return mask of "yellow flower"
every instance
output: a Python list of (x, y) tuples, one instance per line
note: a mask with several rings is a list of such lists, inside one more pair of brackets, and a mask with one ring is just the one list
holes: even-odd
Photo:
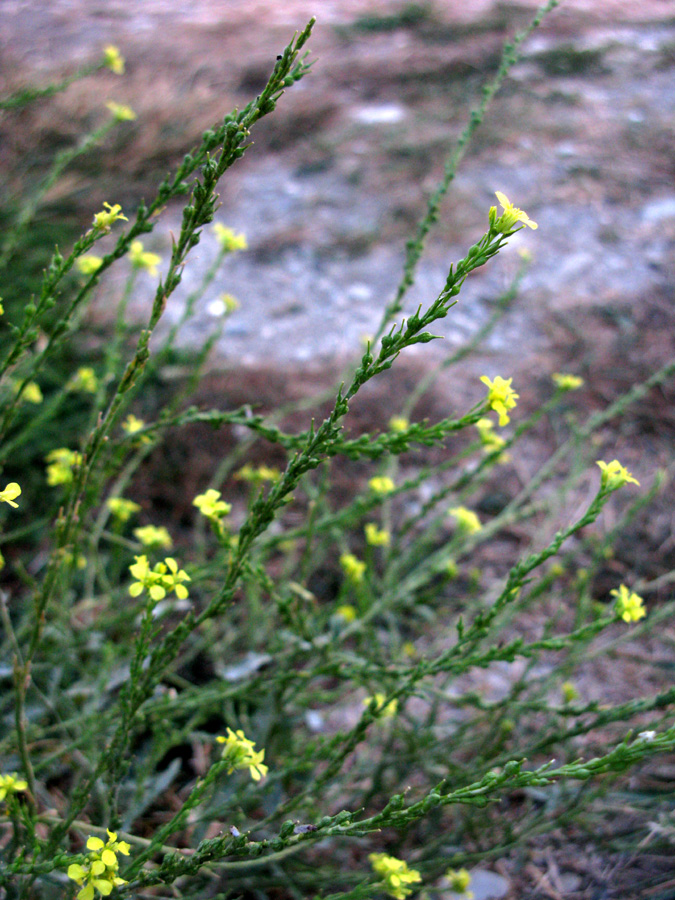
[(616, 598), (615, 607), (615, 613), (627, 623), (632, 622), (636, 622), (646, 615), (643, 598), (631, 591), (623, 584), (617, 589), (610, 591), (610, 594)]
[(28, 786), (27, 782), (21, 779), (18, 779), (16, 773), (9, 775), (0, 775), (0, 801), (3, 801), (9, 795), (26, 790)]
[(133, 501), (120, 497), (113, 497), (106, 500), (106, 505), (113, 516), (121, 522), (127, 522), (133, 513), (140, 511), (141, 506)]
[(105, 845), (100, 838), (94, 837), (89, 837), (86, 845), (88, 850), (96, 852), (102, 851), (101, 857), (104, 861), (108, 860), (108, 864), (113, 864), (109, 855), (104, 856), (104, 854), (115, 853), (121, 853), (128, 857), (130, 850), (130, 846), (128, 842), (122, 841), (117, 841), (117, 833), (111, 831), (106, 829), (108, 840)]
[(67, 484), (72, 483), (74, 475), (73, 469), (82, 464), (82, 455), (76, 451), (72, 451), (66, 448), (56, 448), (47, 455), (46, 460), (48, 464), (46, 472), (47, 476), (47, 481), (50, 486), (56, 486), (60, 484)]
[(229, 514), (232, 508), (230, 504), (219, 499), (222, 493), (213, 489), (208, 489), (205, 493), (199, 495), (194, 498), (193, 503), (204, 516), (215, 521), (219, 521), (223, 517)]
[(362, 582), (364, 574), (366, 570), (366, 563), (360, 560), (354, 555), (350, 553), (345, 553), (340, 556), (340, 564), (347, 577), (352, 583), (357, 584)]
[(68, 390), (73, 391), (78, 391), (86, 393), (96, 393), (98, 386), (98, 381), (93, 368), (89, 367), (80, 367), (67, 386)]
[(255, 483), (260, 483), (266, 481), (277, 481), (280, 476), (279, 469), (262, 465), (254, 469), (250, 464), (246, 464), (236, 472), (234, 478)]
[(104, 49), (103, 63), (107, 67), (114, 73), (119, 75), (124, 73), (125, 65), (125, 60), (121, 55), (117, 46), (111, 44), (106, 46)]
[(80, 272), (85, 275), (90, 275), (97, 271), (101, 266), (103, 262), (103, 258), (90, 254), (76, 258), (75, 264)]
[(375, 476), (369, 480), (368, 485), (373, 492), (379, 494), (386, 494), (395, 490), (395, 483), (390, 477), (384, 476)]
[[(24, 384), (21, 396), (21, 402), (25, 401), (36, 405), (42, 403), (44, 399), (40, 386), (34, 381), (29, 381)], [(22, 382), (20, 379), (11, 379), (10, 386), (15, 395), (18, 395), (21, 388)]]
[(133, 597), (138, 596), (147, 589), (151, 597), (156, 600), (162, 600), (167, 593), (162, 586), (158, 584), (158, 580), (157, 576), (162, 573), (154, 573), (149, 564), (147, 557), (146, 555), (135, 556), (135, 563), (129, 566), (129, 570), (135, 581), (129, 588), (129, 592)]
[(275, 467), (269, 467), (265, 465), (260, 465), (254, 473), (254, 480), (267, 481), (277, 481), (280, 476), (279, 470)]
[(409, 869), (405, 862), (382, 853), (372, 853), (368, 857), (374, 870), (382, 879), (384, 883), (384, 890), (396, 900), (404, 900), (413, 890), (407, 885), (421, 882), (421, 876), (417, 870)]
[(513, 206), (505, 195), (501, 192), (497, 191), (496, 196), (504, 211), (500, 217), (496, 219), (496, 211), (494, 207), (491, 208), (491, 223), (496, 231), (503, 233), (509, 233), (519, 221), (533, 229), (537, 229), (538, 225), (533, 221), (529, 217), (524, 211)]
[(482, 526), (479, 518), (477, 514), (463, 506), (448, 509), (448, 511), (456, 520), (459, 528), (463, 533), (472, 534), (479, 532)]
[[(499, 451), (505, 446), (506, 442), (504, 438), (494, 433), (494, 423), (489, 418), (481, 418), (475, 424), (479, 434), (485, 453), (490, 454)], [(498, 463), (505, 463), (509, 461), (510, 457), (508, 453), (502, 453), (498, 458)]]
[(107, 208), (94, 215), (94, 229), (106, 233), (110, 231), (110, 227), (118, 220), (128, 221), (127, 217), (123, 215), (119, 204), (112, 205), (104, 201), (103, 206)]
[(141, 430), (145, 427), (145, 421), (130, 413), (122, 424), (122, 428), (127, 434), (131, 435)]
[(391, 431), (398, 432), (403, 432), (407, 430), (409, 426), (409, 420), (404, 417), (397, 416), (393, 417), (389, 420), (389, 427)]
[(144, 251), (143, 243), (139, 240), (134, 240), (131, 244), (129, 252), (129, 258), (134, 268), (145, 269), (153, 277), (158, 274), (158, 266), (161, 261), (161, 257), (157, 254), (146, 251)]
[(118, 121), (129, 121), (134, 120), (138, 117), (131, 107), (117, 103), (113, 101), (106, 102), (106, 108), (110, 111), (114, 119)]
[(566, 681), (561, 685), (561, 690), (564, 702), (568, 704), (579, 698), (579, 693), (575, 685), (570, 681)]
[(512, 378), (505, 379), (497, 375), (493, 381), (486, 376), (481, 376), (480, 381), (488, 387), (488, 393), (487, 402), (491, 409), (497, 412), (499, 416), (499, 425), (504, 426), (510, 421), (508, 410), (515, 408), (517, 399), (520, 397), (511, 387)]
[(458, 870), (448, 869), (445, 874), (446, 879), (449, 881), (451, 889), (457, 893), (463, 894), (469, 900), (473, 897), (473, 893), (468, 890), (471, 880), (471, 874), (464, 868)]
[(118, 875), (119, 864), (117, 854), (129, 855), (130, 845), (124, 841), (117, 841), (117, 834), (107, 830), (109, 840), (104, 844), (100, 838), (90, 836), (86, 845), (88, 852), (84, 865), (76, 864), (71, 864), (67, 871), (68, 877), (82, 887), (77, 896), (77, 900), (93, 900), (96, 890), (103, 896), (108, 896), (116, 886), (128, 883)]
[(63, 558), (67, 565), (72, 566), (79, 570), (85, 569), (87, 565), (87, 558), (82, 554), (74, 555), (71, 550), (63, 549)]
[(336, 610), (336, 615), (343, 619), (346, 623), (350, 623), (356, 620), (357, 614), (355, 607), (349, 604), (345, 604), (339, 606)]
[(43, 402), (43, 394), (38, 384), (33, 381), (29, 381), (25, 386), (22, 395), (22, 399), (33, 404), (39, 404)]
[(634, 478), (630, 472), (615, 459), (609, 463), (602, 461), (597, 461), (597, 465), (601, 468), (601, 486), (602, 490), (609, 492), (617, 489), (628, 483), (633, 483), (639, 486), (639, 482)]
[(230, 253), (239, 250), (244, 250), (248, 247), (246, 238), (243, 233), (236, 234), (233, 230), (219, 223), (214, 223), (212, 231), (216, 236), (222, 250)]
[(222, 752), (222, 759), (229, 763), (228, 773), (232, 773), (236, 769), (249, 769), (252, 779), (258, 781), (265, 777), (268, 771), (268, 767), (262, 763), (266, 750), (255, 751), (255, 743), (247, 739), (242, 730), (233, 731), (228, 727), (226, 737), (220, 736), (215, 737), (217, 742), (225, 745)]
[(363, 706), (369, 707), (374, 700), (375, 706), (374, 713), (379, 717), (384, 719), (393, 718), (396, 714), (399, 700), (395, 699), (386, 704), (385, 703), (386, 696), (382, 693), (376, 693), (371, 697), (366, 697), (363, 701)]
[(162, 573), (163, 585), (167, 591), (174, 591), (176, 595), (179, 599), (186, 599), (189, 595), (188, 589), (184, 586), (183, 582), (187, 581), (191, 581), (191, 579), (184, 570), (178, 568), (177, 562), (172, 558), (166, 556), (164, 563), (160, 563), (155, 566), (155, 570), (165, 566), (168, 571)]
[(557, 373), (553, 373), (551, 377), (558, 389), (566, 391), (576, 390), (583, 386), (584, 382), (583, 378), (571, 374)]
[(165, 526), (146, 525), (135, 529), (133, 533), (140, 543), (145, 546), (156, 547), (161, 547), (166, 549), (170, 549), (172, 545), (172, 539), (168, 531)]
[(0, 316), (3, 315), (4, 315), (4, 307), (2, 303), (2, 299), (0, 296)]
[(388, 530), (380, 529), (378, 527), (375, 523), (367, 523), (364, 528), (366, 540), (367, 543), (372, 546), (388, 546), (390, 543), (390, 534)]
[(167, 593), (173, 590), (179, 599), (185, 599), (190, 595), (183, 582), (191, 580), (185, 571), (179, 569), (175, 559), (168, 557), (163, 562), (157, 563), (151, 570), (146, 555), (135, 556), (136, 562), (129, 566), (129, 570), (135, 581), (129, 588), (130, 596), (137, 597), (146, 589), (153, 601), (163, 600)]

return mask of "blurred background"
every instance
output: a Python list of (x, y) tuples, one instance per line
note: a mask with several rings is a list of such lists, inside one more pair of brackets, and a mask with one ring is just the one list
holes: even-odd
[[(106, 200), (130, 212), (217, 120), (261, 91), (278, 53), (313, 14), (318, 18), (309, 46), (314, 68), (253, 131), (254, 144), (223, 180), (218, 220), (247, 235), (249, 250), (230, 256), (182, 337), (185, 346), (199, 347), (213, 328), (213, 300), (226, 291), (242, 305), (229, 319), (215, 352), (206, 393), (277, 403), (327, 384), (360, 352), (364, 335), (373, 334), (401, 276), (405, 245), (443, 173), (444, 162), (498, 64), (504, 43), (531, 20), (537, 3), (453, 0), (413, 3), (396, 0), (191, 0), (107, 0), (4, 1), (0, 6), (0, 73), (3, 93), (47, 83), (99, 58), (106, 43), (118, 45), (127, 62), (123, 77), (105, 70), (19, 112), (5, 112), (0, 122), (0, 170), (7, 214), (44, 174), (54, 153), (70, 147), (109, 116), (104, 104), (110, 100), (131, 106), (139, 117), (116, 128), (104, 144), (78, 158), (48, 194), (30, 233), (30, 251), (14, 261), (4, 293), (24, 297), (34, 290), (54, 242), (67, 247)], [(674, 356), (675, 210), (675, 19), (672, 0), (563, 0), (530, 38), (469, 147), (443, 206), (405, 311), (434, 299), (449, 268), (481, 234), (498, 189), (540, 224), (519, 234), (497, 260), (470, 276), (459, 303), (437, 329), (446, 339), (417, 347), (396, 365), (402, 393), (421, 371), (472, 336), (489, 317), (529, 251), (532, 258), (515, 301), (486, 345), (444, 376), (420, 413), (447, 415), (449, 406), (463, 409), (483, 395), (479, 374), (512, 376), (526, 412), (551, 395), (550, 373), (562, 369), (585, 377), (582, 402), (589, 411), (601, 409)], [(654, 389), (607, 440), (623, 463), (643, 474), (672, 463), (673, 383)], [(207, 228), (165, 316), (169, 325), (217, 252), (217, 241)], [(167, 258), (171, 237), (180, 228), (180, 207), (167, 208), (145, 247)], [(92, 326), (105, 329), (127, 272), (101, 284)], [(140, 274), (131, 311), (142, 319), (152, 297), (153, 280)], [(545, 447), (555, 446), (555, 434), (540, 435)]]

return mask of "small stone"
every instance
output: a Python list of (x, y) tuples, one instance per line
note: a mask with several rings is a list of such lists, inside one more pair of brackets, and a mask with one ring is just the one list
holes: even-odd
[(356, 110), (353, 115), (358, 121), (367, 124), (393, 124), (402, 120), (406, 114), (404, 109), (399, 104), (381, 104), (383, 105), (364, 106)]

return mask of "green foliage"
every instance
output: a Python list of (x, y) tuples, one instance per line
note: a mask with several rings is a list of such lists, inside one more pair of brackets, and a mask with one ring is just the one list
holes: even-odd
[[(484, 378), (487, 394), (475, 405), (453, 396), (454, 412), (435, 422), (411, 417), (439, 372), (459, 365), (492, 330), (516, 294), (526, 261), (475, 340), (449, 357), (392, 408), (389, 428), (346, 436), (352, 402), (367, 383), (384, 378), (413, 344), (432, 342), (434, 322), (450, 314), (473, 270), (492, 263), (514, 232), (532, 222), (501, 195), (502, 213), (493, 207), (435, 299), (400, 319), (427, 238), (469, 139), (543, 9), (505, 50), (502, 65), (473, 114), (408, 248), (402, 281), (375, 337), (333, 396), (325, 415), (294, 430), (283, 415), (189, 405), (217, 333), (191, 361), (192, 376), (148, 414), (147, 396), (201, 293), (245, 240), (218, 225), (221, 251), (174, 327), (150, 353), (150, 340), (216, 207), (218, 181), (248, 148), (251, 129), (310, 68), (302, 53), (313, 21), (284, 49), (259, 97), (212, 128), (135, 215), (109, 203), (68, 249), (54, 251), (33, 299), (8, 309), (1, 365), (0, 456), (9, 483), (3, 491), (5, 587), (0, 594), (3, 666), (0, 883), (11, 897), (124, 895), (194, 897), (403, 897), (443, 882), (447, 870), (504, 852), (541, 830), (580, 815), (624, 772), (675, 748), (671, 687), (613, 704), (581, 699), (571, 680), (585, 657), (648, 630), (673, 613), (673, 601), (644, 615), (649, 583), (615, 586), (616, 603), (593, 604), (574, 555), (549, 563), (590, 534), (617, 490), (636, 490), (633, 476), (614, 459), (595, 468), (591, 436), (675, 371), (671, 363), (597, 415), (570, 425), (566, 441), (526, 485), (490, 506), (488, 495), (505, 482), (502, 466), (541, 420), (553, 420), (577, 381), (558, 376), (544, 405), (520, 419), (510, 378)], [(203, 425), (248, 436), (218, 461), (181, 534), (168, 534), (160, 509), (133, 500), (154, 456), (189, 427)], [(116, 323), (101, 354), (59, 383), (49, 365), (66, 348), (77, 347), (84, 311), (109, 268), (132, 264)], [(123, 316), (139, 267), (153, 273), (159, 262), (136, 242), (156, 227), (163, 207), (184, 197), (182, 226), (162, 267), (147, 323), (137, 334)], [(480, 568), (508, 529), (536, 521), (536, 539), (485, 580)], [(20, 259), (42, 196), (39, 192), (16, 213), (5, 246), (5, 262)], [(598, 542), (593, 567), (646, 501), (639, 494)], [(591, 467), (595, 488), (589, 501), (561, 517), (559, 505)], [(246, 459), (254, 444), (272, 447), (284, 466), (254, 465)], [(404, 473), (398, 457), (421, 446), (440, 453)], [(53, 93), (48, 88), (6, 100), (5, 108)], [(99, 241), (111, 233), (115, 241), (105, 256), (94, 256)], [(480, 673), (501, 673), (498, 690), (484, 686)], [(516, 795), (526, 797), (516, 815), (507, 810)], [(107, 65), (124, 63), (107, 47)], [(72, 157), (55, 161), (55, 178)]]

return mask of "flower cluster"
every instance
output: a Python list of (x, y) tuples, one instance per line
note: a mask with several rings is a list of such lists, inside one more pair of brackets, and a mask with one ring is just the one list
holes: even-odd
[(231, 229), (219, 223), (215, 223), (212, 230), (215, 235), (222, 250), (229, 253), (239, 250), (244, 250), (248, 247), (245, 235), (242, 233), (237, 234)]
[(236, 472), (234, 477), (237, 479), (257, 484), (267, 481), (274, 482), (278, 480), (280, 476), (280, 471), (276, 468), (264, 465), (254, 468), (248, 463)]
[(99, 212), (94, 215), (94, 229), (103, 233), (108, 233), (112, 225), (119, 220), (128, 221), (127, 217), (123, 215), (119, 204), (112, 205), (105, 201), (103, 205), (106, 209)]
[(405, 862), (383, 853), (373, 853), (368, 856), (374, 870), (384, 882), (384, 890), (397, 900), (402, 900), (413, 892), (408, 885), (421, 882), (421, 875), (417, 870), (409, 869)]
[(117, 46), (111, 44), (104, 47), (103, 64), (107, 67), (114, 73), (120, 75), (124, 73), (125, 65), (125, 59), (121, 55)]
[(222, 493), (214, 489), (209, 489), (203, 494), (198, 495), (194, 498), (193, 503), (205, 517), (217, 522), (230, 513), (232, 508), (230, 504), (220, 499)]
[(87, 557), (80, 553), (76, 554), (65, 548), (62, 551), (64, 561), (67, 566), (82, 570), (87, 567)]
[(122, 428), (125, 433), (129, 435), (133, 435), (145, 427), (145, 421), (130, 413), (122, 424)]
[(68, 877), (82, 886), (77, 895), (77, 900), (93, 900), (96, 890), (103, 896), (107, 896), (112, 892), (113, 888), (128, 883), (119, 876), (119, 862), (117, 858), (118, 852), (128, 857), (130, 850), (130, 845), (124, 841), (117, 841), (117, 833), (107, 830), (108, 840), (105, 844), (99, 837), (89, 837), (86, 846), (88, 851), (87, 858), (84, 864), (71, 864), (67, 871)]
[(505, 234), (512, 233), (514, 226), (520, 222), (535, 230), (539, 226), (522, 210), (514, 206), (502, 192), (497, 191), (495, 193), (500, 204), (504, 210), (501, 216), (497, 217), (496, 207), (491, 207), (489, 214), (490, 225), (493, 230)]
[(146, 525), (134, 529), (134, 535), (140, 543), (144, 546), (156, 548), (171, 549), (173, 542), (171, 536), (165, 526)]
[(503, 427), (510, 421), (508, 411), (515, 408), (517, 399), (520, 397), (511, 387), (512, 378), (505, 379), (497, 375), (493, 381), (486, 376), (482, 376), (480, 379), (488, 388), (487, 405), (499, 414), (499, 425)]
[(95, 394), (98, 388), (98, 381), (94, 369), (90, 367), (80, 367), (68, 383), (67, 388), (69, 391)]
[(185, 571), (179, 568), (176, 560), (168, 556), (163, 562), (157, 563), (152, 570), (145, 555), (135, 557), (136, 562), (129, 566), (130, 573), (136, 580), (129, 588), (130, 596), (137, 597), (146, 589), (153, 601), (161, 601), (169, 591), (174, 591), (178, 599), (186, 599), (189, 595), (188, 590), (183, 583), (191, 580)]
[(571, 374), (557, 373), (553, 373), (551, 377), (558, 390), (567, 391), (577, 390), (583, 386), (584, 382), (583, 378)]
[(366, 568), (366, 563), (358, 559), (354, 554), (349, 553), (345, 553), (340, 556), (340, 564), (346, 576), (352, 583), (357, 584), (362, 583)]
[[(29, 403), (38, 404), (42, 403), (44, 398), (40, 386), (34, 381), (29, 381), (24, 384), (21, 393), (21, 400)], [(18, 394), (22, 387), (21, 380), (11, 381), (11, 387), (15, 394)]]
[(565, 681), (561, 686), (561, 691), (564, 703), (568, 704), (580, 698), (579, 692), (573, 682), (569, 681)]
[(365, 535), (367, 543), (372, 546), (389, 546), (391, 538), (389, 530), (384, 529), (379, 529), (375, 523), (367, 523), (364, 528)]
[(12, 482), (7, 484), (4, 490), (0, 491), (0, 501), (5, 502), (14, 508), (18, 508), (18, 504), (15, 502), (15, 498), (21, 495), (21, 488), (18, 483)]
[(448, 509), (449, 514), (455, 518), (459, 529), (466, 534), (473, 534), (479, 532), (482, 526), (478, 515), (474, 512), (463, 506)]
[(597, 461), (597, 465), (601, 468), (601, 489), (606, 492), (610, 492), (618, 489), (628, 483), (639, 485), (639, 483), (628, 470), (615, 459), (608, 463), (601, 461)]
[(129, 253), (129, 258), (134, 268), (139, 269), (145, 269), (153, 277), (158, 274), (158, 266), (161, 261), (161, 257), (157, 254), (144, 250), (144, 244), (139, 240), (135, 240), (131, 242)]
[[(476, 429), (478, 430), (481, 442), (485, 453), (491, 454), (502, 450), (506, 443), (505, 439), (494, 433), (494, 424), (492, 420), (487, 418), (481, 418), (475, 424)], [(504, 453), (497, 458), (499, 463), (507, 462), (509, 458), (508, 454)]]
[(128, 499), (120, 497), (111, 497), (106, 502), (106, 506), (111, 513), (118, 521), (123, 523), (128, 521), (132, 514), (137, 513), (141, 509), (140, 505)]
[(386, 696), (382, 693), (376, 693), (371, 697), (366, 697), (363, 701), (363, 705), (367, 707), (374, 703), (374, 713), (377, 717), (385, 719), (393, 718), (396, 714), (398, 707), (398, 700), (394, 699), (385, 705)]
[(232, 773), (236, 769), (249, 769), (253, 780), (258, 781), (266, 776), (268, 768), (263, 762), (265, 750), (255, 751), (255, 743), (247, 739), (242, 730), (233, 731), (228, 727), (226, 737), (220, 736), (215, 737), (217, 742), (225, 745), (222, 751), (222, 759), (229, 764), (228, 773)]
[(137, 115), (131, 107), (111, 101), (109, 101), (105, 105), (116, 121), (131, 121), (136, 119)]
[(457, 893), (462, 894), (469, 900), (473, 897), (473, 892), (468, 890), (471, 882), (471, 875), (464, 867), (458, 870), (448, 869), (445, 874), (445, 877), (448, 881), (452, 890)]
[(389, 427), (391, 431), (399, 433), (404, 432), (409, 428), (409, 420), (406, 418), (401, 416), (392, 417), (389, 421)]
[(377, 494), (388, 494), (395, 490), (395, 483), (390, 477), (384, 476), (376, 476), (368, 480), (368, 484), (371, 490), (372, 491)]
[(336, 615), (348, 624), (356, 620), (357, 616), (357, 611), (353, 605), (349, 604), (342, 604), (336, 610)]
[(631, 591), (626, 586), (622, 584), (619, 589), (610, 591), (610, 594), (616, 598), (615, 605), (615, 613), (626, 622), (636, 622), (646, 615), (643, 598)]
[(50, 486), (56, 486), (62, 484), (68, 484), (72, 483), (74, 475), (74, 469), (82, 463), (83, 459), (81, 453), (64, 448), (56, 448), (47, 455), (46, 460), (48, 464), (46, 472), (47, 476), (47, 481)]
[(84, 275), (88, 276), (94, 274), (101, 266), (103, 262), (103, 258), (92, 254), (88, 254), (77, 258), (75, 263), (78, 270)]
[(28, 786), (26, 780), (18, 779), (16, 773), (10, 775), (0, 775), (0, 801), (3, 801), (8, 795), (12, 795), (18, 792), (25, 791)]

